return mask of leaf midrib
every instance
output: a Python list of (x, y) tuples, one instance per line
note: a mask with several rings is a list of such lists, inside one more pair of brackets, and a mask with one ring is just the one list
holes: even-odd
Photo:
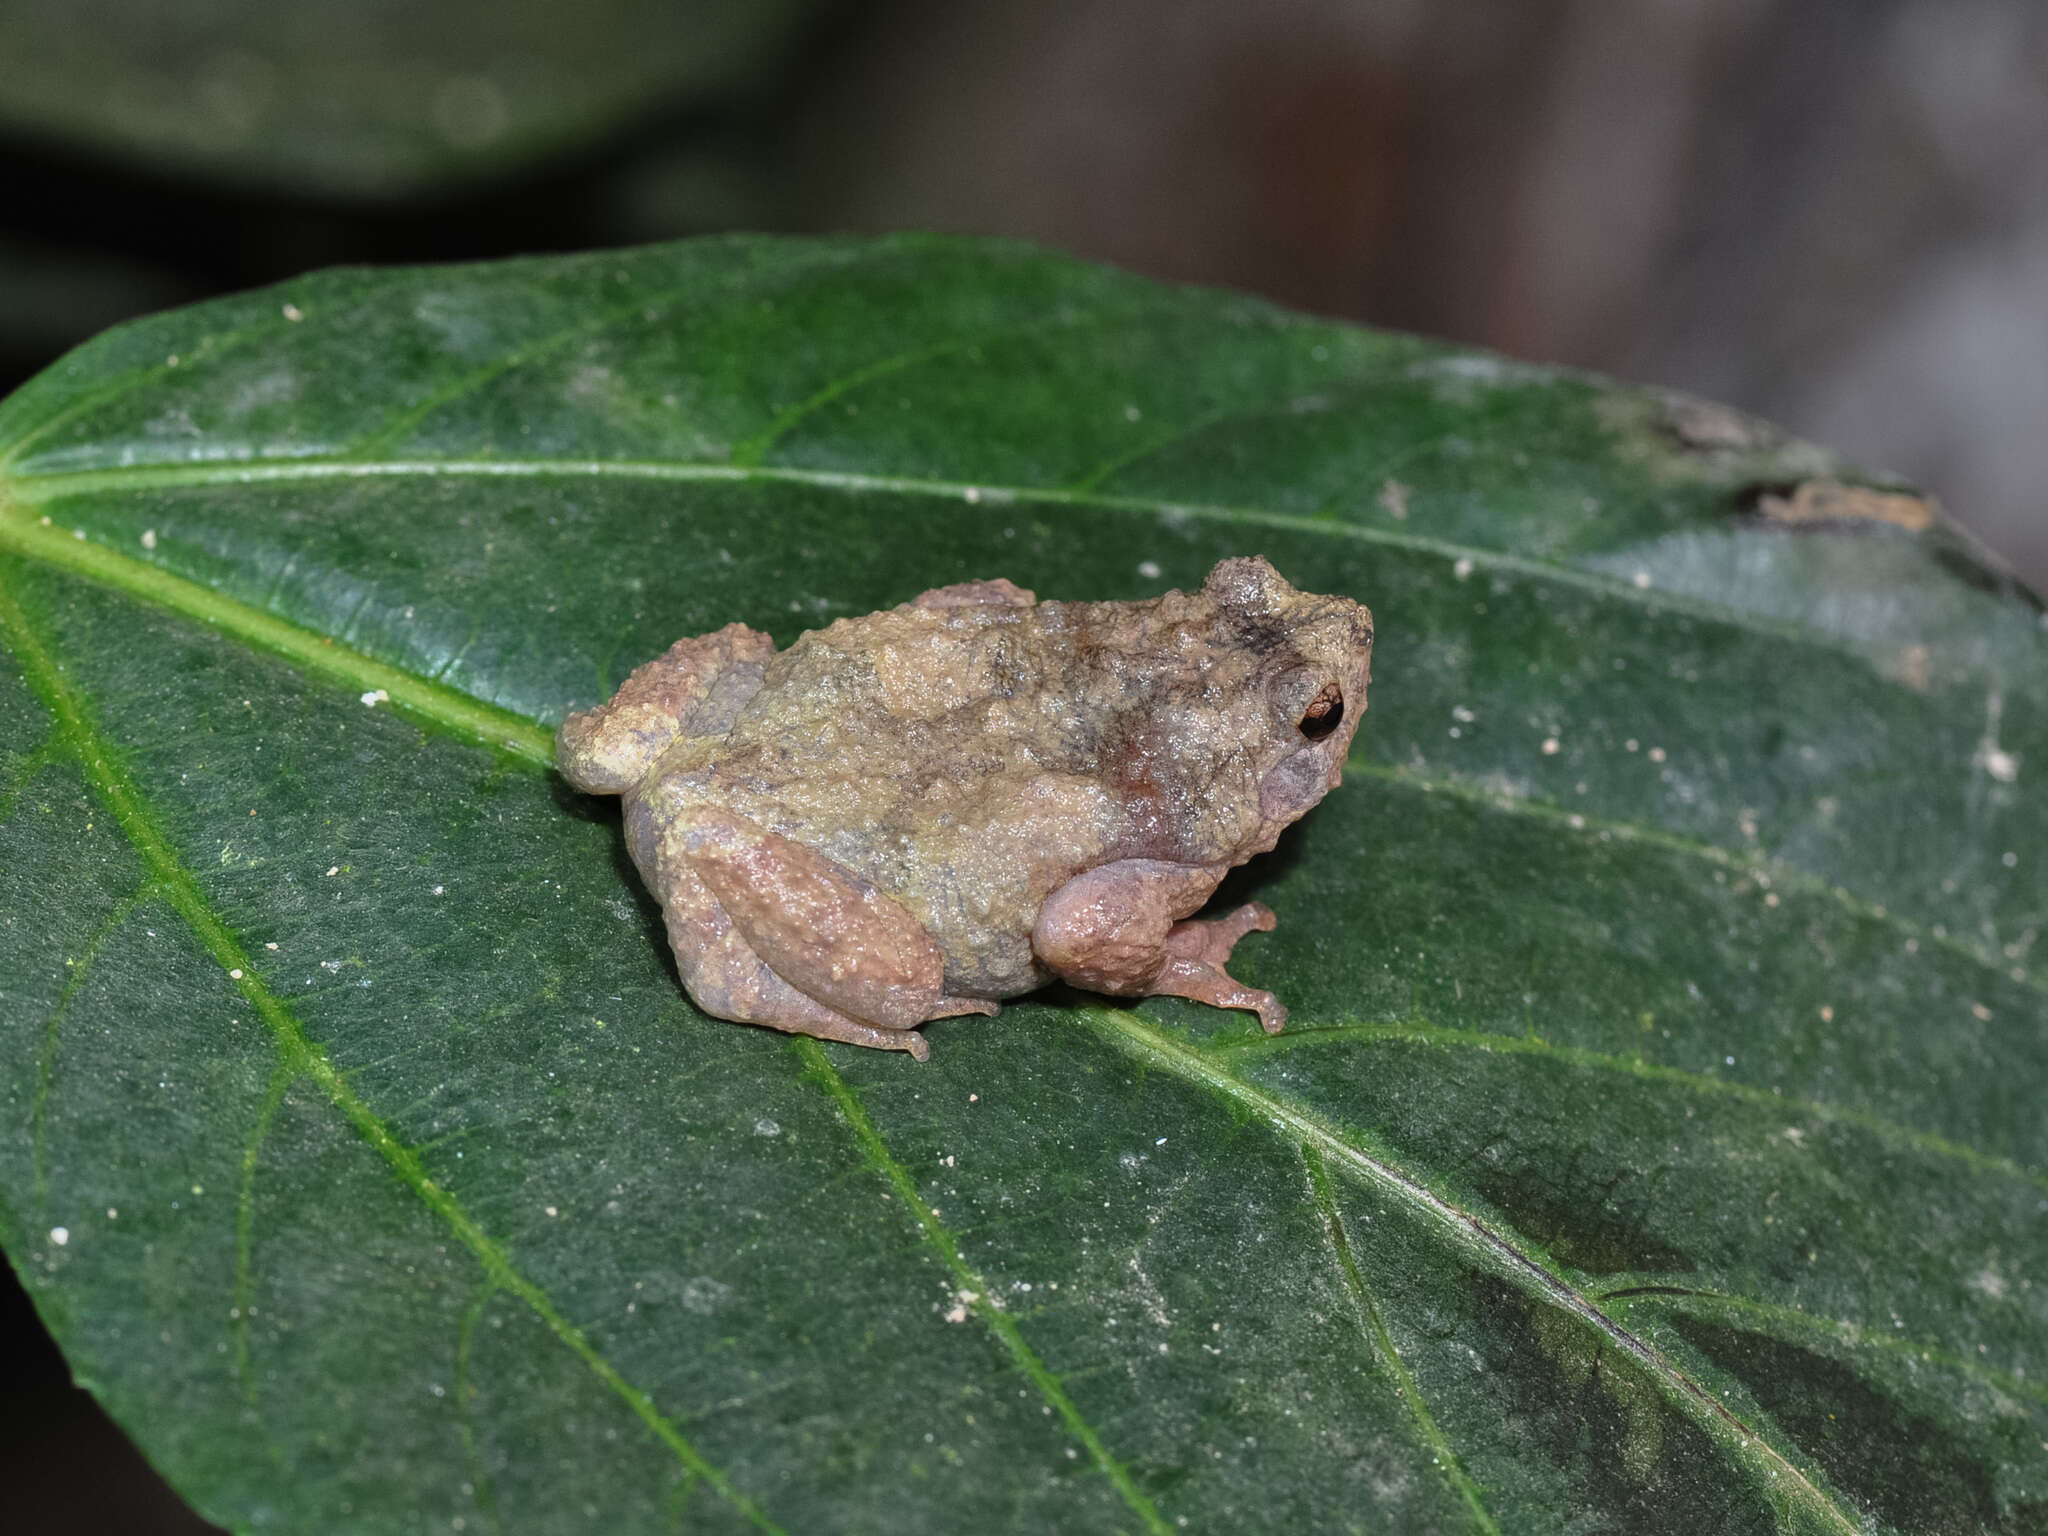
[(1206, 519), (1356, 541), (1430, 556), (1445, 562), (1562, 585), (1656, 613), (1672, 612), (1820, 650), (1862, 658), (1854, 647), (1827, 634), (1691, 594), (1646, 588), (1603, 572), (1415, 533), (1258, 507), (1054, 487), (711, 461), (611, 459), (422, 458), (369, 461), (315, 452), (287, 459), (227, 458), (201, 463), (72, 470), (6, 476), (9, 493), (22, 506), (39, 506), (105, 490), (224, 486), (332, 479), (421, 477), (614, 478), (690, 483), (780, 483), (854, 492), (927, 497), (986, 506), (1008, 503)]

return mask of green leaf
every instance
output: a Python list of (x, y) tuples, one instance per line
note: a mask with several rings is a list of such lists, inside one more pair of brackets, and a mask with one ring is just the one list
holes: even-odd
[[(1919, 500), (1730, 412), (982, 243), (729, 240), (468, 268), (330, 273), (113, 330), (0, 407), (0, 1235), (79, 1375), (202, 1512), (245, 1529), (1298, 1530), (2025, 1531), (2048, 1521), (2048, 1035), (2038, 934), (2048, 919), (2048, 650), (2039, 610)], [(1244, 1014), (1057, 994), (929, 1027), (930, 1064), (705, 1020), (684, 1001), (612, 812), (550, 773), (549, 728), (676, 637), (742, 619), (779, 639), (947, 581), (998, 574), (1062, 598), (1141, 597), (1247, 551), (1376, 610), (1379, 675), (1345, 786), (1222, 893), (1259, 892), (1281, 923), (1240, 950), (1244, 980), (1280, 991), (1294, 1022), (1270, 1040)]]
[(545, 0), (443, 0), (430, 6), (395, 0), (220, 0), (204, 5), (166, 5), (143, 0), (0, 0), (0, 125), (184, 170), (343, 195), (389, 196), (510, 170), (577, 150), (639, 118), (726, 90), (781, 49), (811, 6), (804, 0), (581, 0), (572, 16)]

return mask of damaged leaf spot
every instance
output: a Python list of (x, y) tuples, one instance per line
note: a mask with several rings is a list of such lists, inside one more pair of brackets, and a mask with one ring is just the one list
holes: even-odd
[(1722, 404), (1673, 392), (1664, 392), (1662, 397), (1664, 424), (1681, 445), (1691, 450), (1753, 452), (1779, 446), (1784, 434), (1767, 423)]
[(1934, 526), (1937, 505), (1930, 499), (1904, 492), (1876, 490), (1818, 478), (1787, 487), (1762, 489), (1756, 493), (1749, 509), (1767, 521), (1795, 526), (1885, 524), (1920, 533)]

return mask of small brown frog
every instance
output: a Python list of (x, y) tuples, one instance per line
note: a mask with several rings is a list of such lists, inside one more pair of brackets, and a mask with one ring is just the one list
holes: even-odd
[(768, 636), (739, 624), (683, 641), (633, 673), (609, 703), (566, 719), (557, 738), (559, 768), (580, 791), (623, 795), (629, 852), (661, 906), (685, 988), (702, 1009), (719, 1017), (927, 1057), (922, 1022), (996, 1007), (1054, 979), (1115, 996), (1170, 994), (1257, 1012), (1267, 1033), (1279, 1032), (1287, 1012), (1271, 993), (1239, 985), (1224, 969), (1237, 940), (1276, 921), (1256, 902), (1215, 921), (1190, 921), (1230, 868), (1265, 850), (1333, 786), (1365, 705), (1373, 630), (1369, 611), (1349, 598), (1298, 593), (1261, 557), (1222, 560), (1198, 591), (1133, 602), (1043, 602), (1004, 579), (929, 590), (908, 604), (808, 632), (779, 654)]

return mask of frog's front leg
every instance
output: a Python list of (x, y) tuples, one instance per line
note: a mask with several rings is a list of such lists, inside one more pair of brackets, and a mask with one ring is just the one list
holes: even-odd
[(1271, 931), (1276, 921), (1267, 907), (1253, 902), (1216, 921), (1187, 920), (1209, 897), (1227, 869), (1224, 865), (1194, 866), (1136, 859), (1114, 862), (1074, 877), (1051, 896), (1041, 910), (1033, 930), (1033, 952), (1062, 979), (1085, 989), (1121, 996), (1176, 995), (1223, 1007), (1256, 1011), (1267, 1034), (1280, 1032), (1288, 1013), (1271, 992), (1241, 986), (1224, 969), (1235, 943), (1251, 930)]
[(701, 1007), (716, 1016), (927, 1057), (929, 1048), (915, 1026), (934, 1018), (998, 1011), (992, 1000), (944, 996), (942, 955), (930, 932), (903, 905), (826, 856), (731, 813), (706, 810), (661, 836), (653, 882), (662, 898), (672, 946), (687, 988)]

